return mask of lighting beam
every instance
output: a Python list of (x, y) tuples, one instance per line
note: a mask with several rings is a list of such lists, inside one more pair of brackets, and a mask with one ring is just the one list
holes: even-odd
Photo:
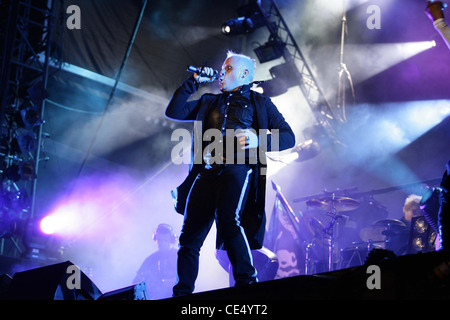
[(427, 41), (399, 43), (362, 44), (346, 44), (346, 60), (351, 62), (352, 77), (355, 84), (368, 79), (394, 66), (436, 46), (436, 42), (433, 40), (431, 41)]

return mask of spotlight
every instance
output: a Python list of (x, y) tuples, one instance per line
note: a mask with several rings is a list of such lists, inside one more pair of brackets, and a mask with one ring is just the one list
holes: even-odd
[(40, 223), (40, 228), (43, 233), (48, 235), (53, 234), (57, 231), (59, 226), (60, 226), (60, 221), (58, 221), (57, 217), (51, 216), (47, 216), (43, 218)]
[(417, 251), (421, 251), (425, 248), (425, 244), (423, 243), (423, 239), (419, 237), (417, 237), (413, 239), (413, 248), (417, 250)]
[(264, 96), (274, 97), (278, 96), (287, 92), (288, 89), (295, 86), (300, 84), (300, 75), (297, 68), (293, 62), (287, 62), (282, 64), (275, 66), (269, 69), (269, 71), (273, 78), (262, 82), (256, 87), (262, 88)]
[(222, 25), (222, 33), (228, 36), (240, 34), (244, 34), (250, 32), (250, 28), (249, 23), (251, 26), (251, 19), (247, 22), (245, 17), (237, 17), (239, 18), (231, 19), (229, 20)]
[(24, 180), (31, 180), (36, 178), (35, 167), (34, 163), (30, 161), (26, 161), (21, 163), (20, 170), (21, 178)]
[(435, 40), (431, 40), (429, 41), (425, 41), (421, 42), (421, 45), (419, 42), (418, 46), (422, 46), (424, 50), (430, 49), (434, 47), (436, 47), (437, 44)]
[(278, 59), (279, 58), (283, 55), (285, 47), (286, 44), (279, 41), (270, 41), (262, 45), (253, 50), (257, 56), (260, 63), (262, 63)]
[(418, 217), (414, 217), (411, 221), (411, 225), (409, 242), (408, 247), (408, 254), (411, 254), (421, 252), (427, 252), (434, 251), (434, 245), (436, 238), (437, 233), (429, 224), (424, 216), (420, 216)]
[(427, 50), (431, 50), (437, 45), (436, 41), (433, 40), (429, 41), (410, 42), (396, 43), (382, 43), (367, 45), (346, 43), (347, 49), (347, 60), (352, 61), (353, 69), (356, 71), (353, 76), (353, 83), (356, 84), (364, 81), (380, 73)]
[(265, 24), (261, 21), (261, 17), (259, 13), (255, 13), (250, 17), (240, 17), (233, 19), (229, 20), (222, 25), (222, 33), (229, 36), (252, 33), (253, 31)]
[(305, 161), (311, 159), (315, 157), (319, 154), (321, 149), (319, 143), (313, 140), (308, 140), (301, 143), (294, 147), (293, 152), (295, 152), (298, 154), (298, 158), (295, 160), (299, 162)]
[(231, 28), (229, 24), (224, 24), (222, 27), (222, 33), (226, 35), (230, 34), (231, 30)]
[(262, 26), (266, 25), (266, 21), (265, 18), (261, 12), (258, 1), (251, 1), (249, 4), (241, 7), (237, 10), (238, 18), (232, 19), (229, 20), (222, 25), (222, 33), (228, 36), (251, 33)]
[(273, 78), (283, 81), (285, 85), (289, 88), (300, 84), (300, 79), (301, 77), (296, 66), (293, 62), (285, 62), (285, 63), (275, 66), (269, 69), (269, 71), (271, 74)]
[(419, 219), (415, 221), (414, 229), (415, 229), (417, 233), (422, 234), (427, 230), (428, 225), (427, 225), (425, 220), (421, 219)]
[(269, 97), (275, 97), (283, 94), (287, 92), (288, 88), (283, 82), (282, 80), (278, 79), (273, 79), (269, 80), (263, 81), (261, 83), (257, 85), (257, 89), (261, 89), (261, 93), (266, 96)]

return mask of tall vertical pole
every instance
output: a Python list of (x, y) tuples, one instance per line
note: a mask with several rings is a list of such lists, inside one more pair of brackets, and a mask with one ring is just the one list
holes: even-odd
[(352, 78), (350, 73), (344, 61), (344, 57), (345, 37), (347, 30), (347, 15), (346, 0), (343, 0), (343, 13), (341, 23), (341, 32), (340, 55), (340, 62), (338, 76), (337, 108), (339, 112), (341, 122), (346, 122), (346, 92), (347, 88), (346, 84), (347, 80), (349, 82), (353, 97), (355, 97), (353, 86)]
[[(49, 63), (51, 51), (52, 37), (52, 33), (54, 25), (53, 16), (54, 18), (55, 0), (48, 0), (48, 4), (49, 12), (47, 20), (45, 22), (47, 25), (47, 34), (43, 71), (42, 78), (43, 76), (43, 89), (46, 90), (48, 85), (48, 79)], [(35, 214), (35, 207), (36, 197), (38, 178), (39, 177), (38, 172), (40, 160), (40, 156), (42, 140), (43, 123), (41, 123), (38, 128), (37, 143), (37, 149), (35, 157), (35, 173), (36, 177), (33, 181), (32, 191), (31, 214), (31, 218), (33, 218)], [(41, 108), (40, 112), (41, 116), (41, 119), (44, 119), (45, 108), (46, 102), (45, 98), (41, 103)]]

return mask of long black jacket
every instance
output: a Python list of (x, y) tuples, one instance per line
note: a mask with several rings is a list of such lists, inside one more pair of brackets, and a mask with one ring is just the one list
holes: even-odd
[[(250, 98), (255, 107), (256, 115), (255, 129), (260, 135), (257, 163), (254, 167), (248, 198), (241, 219), (241, 224), (246, 234), (251, 249), (260, 249), (263, 244), (266, 220), (265, 211), (266, 171), (266, 158), (265, 153), (269, 151), (280, 151), (291, 148), (295, 145), (295, 136), (291, 128), (270, 98), (264, 96), (250, 89), (250, 85), (244, 86), (243, 91), (250, 90)], [(165, 114), (169, 119), (181, 121), (196, 121), (196, 125), (204, 123), (209, 107), (223, 94), (204, 94), (198, 100), (188, 101), (189, 97), (198, 90), (198, 85), (192, 75), (177, 88), (166, 109)], [(202, 166), (202, 149), (195, 150), (194, 146), (202, 146), (201, 142), (205, 128), (194, 130), (191, 157), (192, 161), (188, 176), (181, 186), (171, 192), (175, 199), (179, 201), (174, 205), (177, 212), (184, 214), (184, 207), (187, 194)], [(217, 238), (217, 249), (223, 249), (223, 241), (218, 233)], [(268, 129), (272, 134), (267, 134)]]

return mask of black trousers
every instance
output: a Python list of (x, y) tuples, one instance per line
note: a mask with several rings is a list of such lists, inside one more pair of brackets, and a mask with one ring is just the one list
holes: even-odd
[(256, 270), (253, 265), (252, 257), (249, 245), (243, 229), (240, 225), (240, 216), (247, 197), (252, 169), (246, 165), (217, 165), (210, 169), (203, 169), (197, 177), (192, 187), (187, 201), (183, 224), (179, 239), (179, 246), (177, 264), (177, 282), (173, 289), (173, 295), (178, 296), (192, 293), (195, 288), (195, 282), (198, 275), (200, 250), (213, 223), (216, 219), (217, 231), (223, 239), (233, 270), (236, 286), (256, 282)]

